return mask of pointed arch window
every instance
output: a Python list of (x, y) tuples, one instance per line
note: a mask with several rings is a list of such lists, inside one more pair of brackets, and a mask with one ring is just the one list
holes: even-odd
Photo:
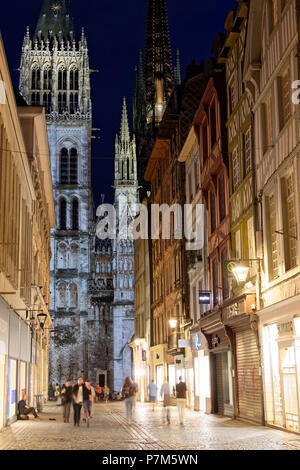
[(39, 106), (40, 104), (40, 93), (32, 93), (31, 96), (31, 105), (34, 106)]
[(44, 90), (51, 91), (52, 87), (52, 73), (50, 68), (46, 68), (44, 69), (43, 78), (43, 88)]
[(79, 203), (78, 199), (74, 198), (72, 202), (72, 230), (79, 230)]
[(71, 253), (70, 268), (73, 269), (78, 269), (79, 250), (79, 248), (77, 244), (72, 244), (71, 247)]
[(70, 300), (70, 308), (76, 308), (78, 305), (78, 289), (76, 284), (75, 283), (71, 283), (69, 288)]
[(70, 152), (70, 184), (77, 184), (78, 182), (78, 159), (77, 150), (74, 148), (72, 148)]
[(70, 90), (74, 91), (78, 91), (79, 89), (79, 73), (78, 69), (72, 69), (70, 72)]
[(57, 258), (58, 265), (58, 269), (66, 269), (67, 265), (67, 248), (65, 244), (63, 243), (58, 246), (58, 260)]
[(65, 198), (61, 198), (59, 204), (59, 222), (60, 230), (66, 230), (67, 220), (67, 203)]
[(58, 308), (66, 308), (66, 284), (64, 283), (60, 283), (58, 286)]
[(59, 114), (61, 114), (67, 110), (67, 97), (66, 93), (64, 93), (60, 92), (59, 94), (58, 92), (58, 110)]
[(68, 150), (65, 148), (64, 147), (61, 151), (60, 160), (60, 180), (61, 184), (68, 184), (69, 180), (69, 161)]
[(41, 88), (41, 74), (40, 69), (36, 68), (38, 67), (36, 66), (32, 69), (31, 84), (31, 89), (34, 90), (40, 90)]
[(61, 68), (58, 72), (58, 90), (66, 90), (67, 88), (67, 74), (65, 69)]
[(77, 112), (78, 108), (78, 93), (70, 93), (70, 112), (71, 114), (75, 114)]
[(69, 152), (66, 148), (62, 148), (60, 155), (60, 184), (78, 184), (78, 157), (77, 148), (72, 148)]
[(44, 93), (43, 96), (43, 106), (45, 107), (47, 115), (48, 114), (51, 112), (51, 94), (50, 92), (48, 93)]

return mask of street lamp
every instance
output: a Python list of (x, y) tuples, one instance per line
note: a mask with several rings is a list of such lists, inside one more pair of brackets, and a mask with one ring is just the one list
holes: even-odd
[(38, 320), (40, 325), (40, 328), (44, 329), (45, 321), (46, 323), (47, 315), (45, 313), (41, 313), (37, 315)]
[(249, 271), (249, 266), (237, 265), (231, 269), (238, 283), (245, 283), (248, 277)]
[(179, 320), (174, 319), (170, 319), (169, 322), (171, 328), (174, 329), (176, 328), (178, 321)]

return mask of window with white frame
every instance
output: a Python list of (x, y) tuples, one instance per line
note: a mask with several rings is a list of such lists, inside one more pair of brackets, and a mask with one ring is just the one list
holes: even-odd
[(283, 128), (287, 122), (288, 122), (291, 117), (291, 95), (292, 93), (291, 88), (290, 77), (290, 73), (289, 69), (287, 69), (280, 79), (281, 91), (280, 89), (281, 99), (281, 128)]
[(269, 265), (269, 279), (271, 280), (277, 277), (279, 272), (278, 253), (277, 227), (276, 214), (276, 208), (275, 195), (273, 194), (267, 198), (268, 222), (268, 242), (267, 247), (268, 245)]
[(246, 176), (250, 173), (251, 169), (252, 146), (251, 139), (251, 127), (249, 127), (249, 129), (245, 132), (244, 137), (244, 166), (245, 176)]
[(273, 142), (273, 133), (272, 122), (273, 124), (272, 115), (272, 104), (271, 97), (269, 96), (264, 105), (264, 114), (265, 134), (265, 140), (264, 144), (265, 148), (264, 150), (265, 152), (269, 150), (272, 146)]
[(233, 191), (235, 192), (237, 189), (240, 183), (240, 165), (238, 148), (237, 146), (233, 151), (232, 154), (232, 167), (233, 187)]
[(285, 253), (285, 267), (286, 271), (293, 268), (297, 265), (297, 260), (296, 237), (297, 236), (296, 229), (296, 216), (295, 203), (294, 182), (293, 173), (292, 173), (282, 179), (282, 205), (283, 223), (284, 225), (283, 230)]

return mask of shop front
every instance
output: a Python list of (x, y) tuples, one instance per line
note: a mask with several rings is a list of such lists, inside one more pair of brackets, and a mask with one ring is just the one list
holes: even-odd
[(150, 351), (151, 363), (151, 370), (150, 375), (151, 373), (150, 382), (153, 378), (158, 388), (157, 398), (160, 402), (161, 398), (160, 393), (161, 387), (163, 384), (166, 377), (167, 379), (168, 370), (168, 366), (167, 362), (168, 358), (167, 351), (167, 345), (157, 345), (159, 346), (152, 347)]
[(265, 404), (265, 418), (267, 424), (300, 433), (300, 322), (299, 299), (296, 302), (296, 298), (292, 301), (281, 302), (281, 308), (269, 307), (259, 313), (261, 321), (260, 330), (262, 339), (263, 353), (264, 386)]
[(6, 400), (7, 392), (7, 369), (8, 355), (9, 333), (9, 308), (7, 304), (0, 298), (0, 429), (6, 425), (6, 416), (7, 398)]
[(8, 357), (7, 380), (7, 399), (6, 418), (8, 424), (16, 419), (18, 396), (18, 363), (20, 352), (20, 323), (18, 315), (14, 312), (11, 311), (9, 317), (9, 344)]
[(149, 367), (148, 365), (149, 361), (149, 352), (147, 342), (143, 339), (135, 339), (130, 345), (133, 351), (133, 377), (138, 386), (138, 390), (137, 399), (143, 402), (147, 401), (147, 387), (149, 383), (150, 378)]
[(254, 314), (255, 308), (255, 295), (250, 294), (244, 295), (226, 305), (222, 310), (222, 319), (232, 344), (232, 367), (234, 371), (234, 392), (235, 397), (234, 404), (235, 410), (234, 415), (239, 418), (253, 421), (263, 425), (263, 399), (262, 390), (261, 363), (258, 339), (258, 316)]
[(202, 333), (199, 328), (191, 332), (191, 346), (194, 368), (194, 410), (209, 414), (211, 413), (211, 390), (210, 367), (210, 355), (207, 341), (205, 337)]
[(200, 321), (200, 327), (202, 332), (206, 338), (208, 344), (210, 356), (210, 371), (212, 398), (212, 413), (230, 417), (234, 416), (233, 373), (232, 353), (231, 344), (227, 331), (222, 322), (222, 316), (221, 311), (216, 311), (204, 317)]

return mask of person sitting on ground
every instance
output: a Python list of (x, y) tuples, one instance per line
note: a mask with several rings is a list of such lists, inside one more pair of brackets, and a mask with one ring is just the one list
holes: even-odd
[(18, 403), (19, 413), (20, 415), (24, 415), (26, 416), (31, 413), (33, 414), (34, 418), (39, 418), (34, 408), (29, 406), (27, 403), (28, 398), (26, 394), (24, 394), (23, 399)]

